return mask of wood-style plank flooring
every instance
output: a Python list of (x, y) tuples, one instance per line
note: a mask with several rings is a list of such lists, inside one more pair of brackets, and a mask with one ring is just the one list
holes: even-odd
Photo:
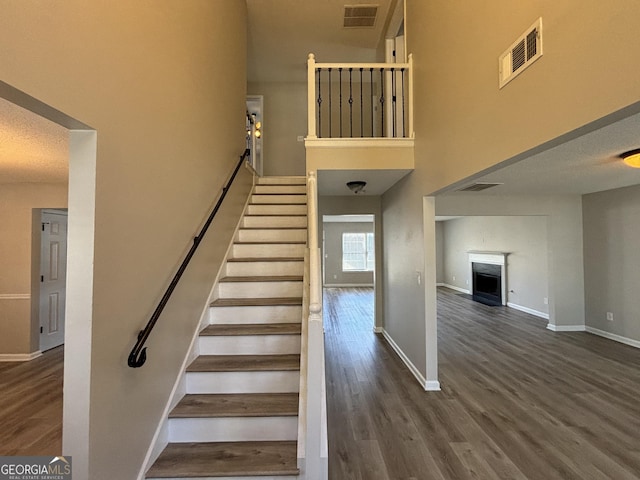
[(329, 479), (402, 480), (530, 479), (535, 480), (640, 479), (640, 350), (585, 333), (554, 333), (546, 329), (546, 321), (505, 307), (487, 307), (446, 289), (438, 289), (438, 325), (441, 392), (425, 392), (381, 335), (373, 334), (373, 294), (371, 289), (326, 289), (325, 294), (326, 361), (329, 432)]
[(0, 456), (31, 455), (62, 455), (62, 429), (63, 369), (64, 347), (58, 347), (46, 352), (40, 357), (28, 362), (0, 362)]

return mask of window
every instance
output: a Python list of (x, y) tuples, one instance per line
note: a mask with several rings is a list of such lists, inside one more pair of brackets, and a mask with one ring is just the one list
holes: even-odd
[(373, 271), (375, 263), (374, 246), (374, 233), (343, 233), (342, 238), (343, 255), (342, 258), (342, 270), (354, 272), (357, 271)]

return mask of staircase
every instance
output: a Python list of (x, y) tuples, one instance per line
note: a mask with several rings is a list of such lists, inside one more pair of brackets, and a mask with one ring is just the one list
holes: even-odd
[(224, 267), (225, 275), (219, 280), (210, 309), (209, 325), (200, 332), (197, 344), (198, 355), (186, 370), (186, 394), (169, 414), (168, 425), (169, 443), (147, 473), (146, 479), (172, 478), (225, 479), (238, 478), (271, 480), (290, 479), (298, 475), (297, 454), (303, 274), (307, 234), (306, 177), (264, 177), (259, 179)]

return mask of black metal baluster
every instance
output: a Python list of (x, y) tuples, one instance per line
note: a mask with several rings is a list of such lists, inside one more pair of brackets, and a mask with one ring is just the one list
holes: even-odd
[(402, 122), (403, 134), (403, 138), (406, 138), (406, 129), (405, 108), (405, 84), (404, 75), (405, 69), (403, 68), (401, 69), (402, 83)]
[(361, 119), (360, 125), (361, 129), (360, 127), (361, 139), (364, 135), (363, 130), (363, 72), (364, 68), (359, 68), (360, 74), (360, 121)]
[(380, 68), (381, 86), (380, 105), (381, 103), (381, 137), (385, 137), (384, 120), (384, 105), (385, 101), (384, 92), (385, 85), (384, 84), (384, 68)]
[(374, 115), (373, 94), (373, 73), (374, 69), (370, 67), (370, 97), (371, 129), (371, 136), (373, 139), (374, 135)]
[(317, 121), (318, 119), (317, 132), (318, 138), (322, 138), (322, 134), (321, 109), (322, 104), (321, 87), (321, 68), (316, 69), (318, 76), (318, 95), (317, 99), (318, 109)]
[(343, 125), (342, 116), (343, 112), (342, 105), (343, 107), (342, 94), (342, 68), (339, 68), (339, 121), (340, 133), (339, 137), (342, 138), (343, 134), (343, 130), (342, 123)]
[(391, 90), (392, 98), (392, 109), (391, 113), (392, 117), (392, 137), (396, 137), (396, 133), (397, 129), (396, 127), (397, 121), (397, 115), (396, 111), (397, 107), (396, 90), (396, 85), (395, 68), (391, 68), (392, 92)]
[(332, 68), (328, 68), (328, 74), (329, 96), (329, 110), (328, 114), (329, 124), (329, 138), (332, 138), (332, 89), (331, 76)]
[(350, 138), (353, 138), (353, 105), (352, 82), (352, 68), (349, 68), (349, 101), (348, 99), (349, 107), (349, 113), (350, 133)]

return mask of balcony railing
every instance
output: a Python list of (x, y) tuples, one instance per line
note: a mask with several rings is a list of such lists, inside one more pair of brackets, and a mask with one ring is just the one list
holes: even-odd
[(407, 63), (316, 63), (314, 54), (308, 54), (308, 138), (413, 138), (413, 85), (412, 56), (410, 55)]

